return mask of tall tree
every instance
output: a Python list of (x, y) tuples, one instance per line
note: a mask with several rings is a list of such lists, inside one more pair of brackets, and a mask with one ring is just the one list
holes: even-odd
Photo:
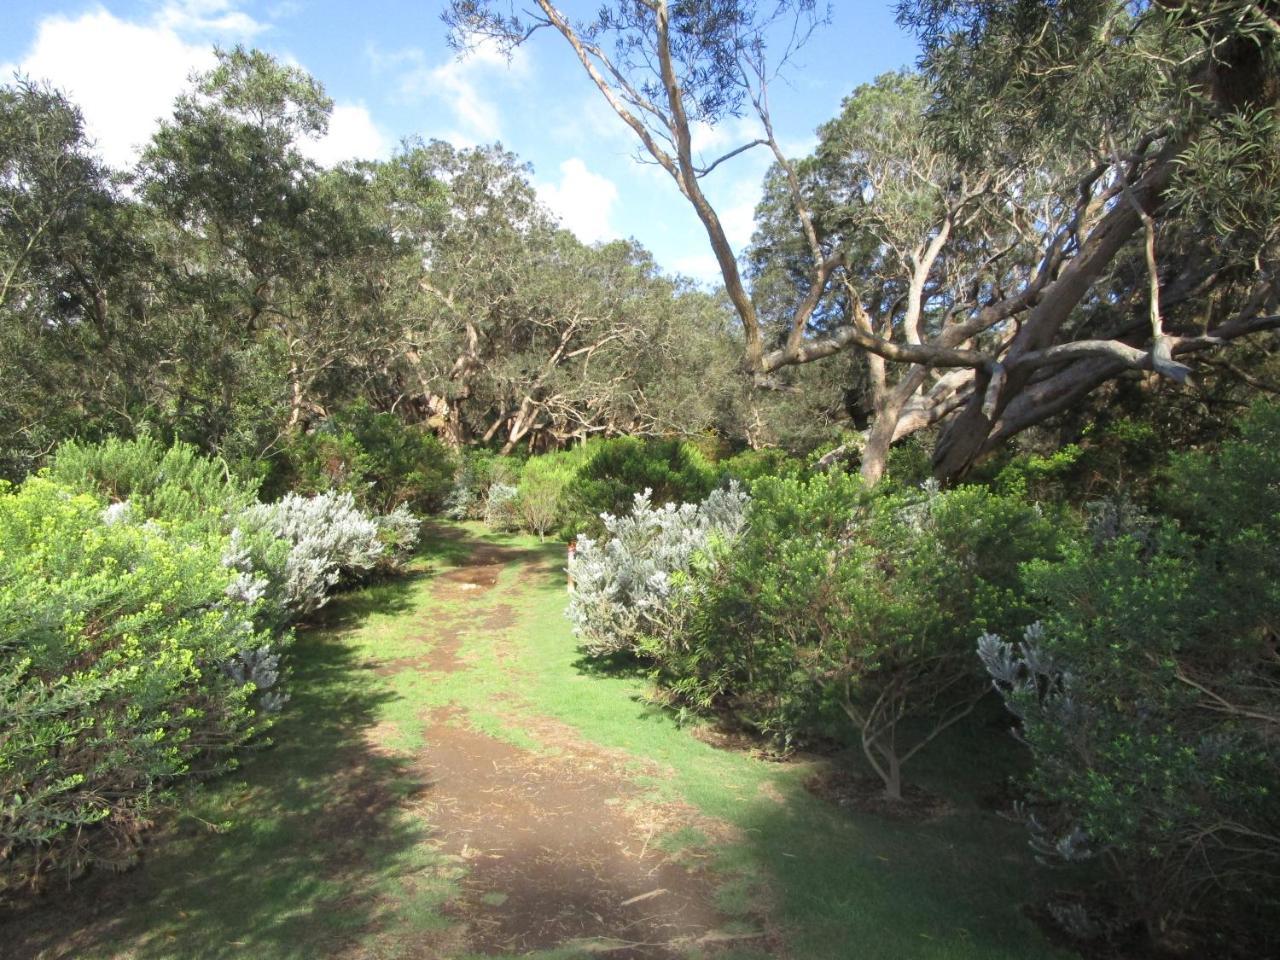
[(24, 80), (0, 89), (0, 381), (0, 472), (21, 476), (62, 437), (87, 427), (125, 428), (149, 395), (148, 370), (155, 357), (153, 332), (144, 320), (154, 295), (145, 280), (151, 261), (142, 239), (147, 218), (121, 194), (119, 179), (94, 157), (79, 111), (58, 91)]
[[(493, 1), (455, 0), (446, 15), (456, 45), (480, 34), (514, 47), (547, 28), (561, 35), (608, 102), (686, 197), (703, 223), (745, 335), (747, 365), (765, 385), (779, 370), (856, 348), (866, 353), (876, 415), (861, 456), (864, 477), (878, 480), (891, 441), (946, 419), (934, 456), (937, 474), (953, 479), (1018, 432), (1068, 407), (1101, 383), (1136, 368), (1185, 381), (1191, 356), (1280, 324), (1276, 283), (1277, 83), (1280, 28), (1274, 3), (1202, 2), (1133, 5), (1119, 0), (1007, 3), (957, 0), (903, 4), (899, 16), (920, 34), (927, 57), (929, 124), (919, 125), (920, 104), (896, 104), (917, 113), (879, 123), (873, 158), (852, 142), (843, 164), (862, 175), (862, 203), (879, 211), (863, 218), (852, 245), (823, 229), (814, 182), (779, 148), (769, 110), (767, 45), (779, 16), (800, 25), (782, 34), (791, 42), (815, 23), (813, 3), (781, 3), (762, 15), (751, 2), (620, 0), (577, 22), (547, 0), (527, 14)], [(772, 286), (768, 315), (752, 295), (700, 180), (720, 163), (757, 144), (775, 155), (775, 211), (787, 210), (794, 236), (790, 283)], [(761, 137), (703, 165), (692, 154), (692, 126), (748, 110), (760, 118)], [(879, 221), (888, 206), (868, 185), (877, 162), (897, 193), (916, 191), (919, 204)], [(887, 265), (904, 297), (891, 303), (876, 301)], [(974, 227), (1003, 218), (1008, 223), (989, 237)], [(1001, 240), (1023, 253), (1008, 269)], [(866, 109), (849, 121), (875, 124), (874, 109)], [(897, 263), (874, 264), (887, 243)], [(904, 366), (891, 388), (885, 364)]]
[(598, 433), (694, 433), (716, 419), (716, 404), (737, 388), (726, 314), (715, 299), (661, 276), (651, 257), (635, 244), (619, 242), (591, 248), (557, 227), (537, 198), (523, 163), (499, 147), (460, 150), (438, 141), (409, 147), (379, 174), (401, 179), (410, 169), (442, 187), (440, 204), (416, 219), (398, 218), (400, 240), (415, 248), (421, 271), (401, 318), (401, 345), (393, 369), (399, 371), (399, 393), (455, 443), (497, 442), (509, 451), (519, 444), (558, 445)]
[(377, 262), (396, 256), (388, 230), (366, 218), (356, 199), (364, 185), (357, 173), (323, 173), (299, 151), (299, 140), (325, 133), (331, 102), (315, 79), (258, 51), (238, 49), (219, 53), (218, 64), (177, 101), (173, 117), (162, 124), (143, 154), (137, 179), (142, 198), (164, 222), (163, 253), (171, 309), (183, 317), (182, 339), (174, 345), (176, 367), (173, 419), (203, 445), (254, 456), (325, 408), (316, 387), (345, 360), (378, 335), (367, 326), (368, 300), (377, 291), (361, 279), (376, 272)]

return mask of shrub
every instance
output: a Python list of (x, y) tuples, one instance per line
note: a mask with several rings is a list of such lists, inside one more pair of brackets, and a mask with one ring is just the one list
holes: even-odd
[(469, 449), (464, 451), (454, 476), (453, 484), (445, 504), (445, 513), (455, 520), (482, 520), (486, 517), (490, 488), (495, 484), (514, 486), (519, 476), (519, 462), (483, 449)]
[[(270, 597), (292, 617), (309, 614), (326, 603), (331, 590), (343, 579), (356, 579), (389, 562), (394, 563), (411, 552), (417, 540), (417, 520), (402, 507), (381, 519), (367, 515), (356, 507), (352, 494), (328, 492), (310, 498), (291, 493), (275, 503), (256, 505), (243, 513), (233, 549), (239, 551), (231, 562), (243, 570), (247, 567), (266, 572)], [(270, 560), (243, 546), (261, 530), (288, 545), (288, 553)]]
[(329, 592), (343, 579), (351, 581), (376, 569), (393, 569), (415, 548), (421, 522), (402, 504), (381, 518), (358, 508), (353, 493), (326, 492), (310, 498), (291, 493), (275, 504), (259, 504), (250, 485), (229, 474), (224, 466), (180, 442), (167, 449), (151, 438), (127, 441), (111, 440), (95, 445), (69, 443), (60, 448), (49, 470), (50, 477), (112, 501), (107, 519), (123, 515), (139, 521), (157, 520), (192, 537), (225, 537), (224, 564), (235, 572), (234, 592), (245, 601), (267, 601), (256, 606), (262, 625), (278, 627), (323, 605)]
[(568, 509), (566, 491), (589, 452), (589, 445), (584, 445), (567, 451), (559, 451), (534, 457), (528, 460), (523, 467), (518, 485), (521, 520), (523, 527), (543, 537), (553, 530), (559, 530), (567, 539), (573, 535)]
[(720, 461), (718, 466), (724, 477), (735, 479), (747, 486), (760, 477), (797, 477), (805, 472), (804, 462), (777, 448), (767, 448), (756, 450), (746, 450)]
[(901, 766), (972, 709), (984, 689), (971, 655), (972, 624), (1011, 623), (1021, 610), (1017, 592), (1019, 561), (1053, 552), (1057, 539), (1054, 526), (1031, 505), (978, 488), (893, 495), (868, 490), (856, 477), (833, 471), (806, 479), (762, 478), (754, 482), (747, 531), (700, 572), (685, 635), (663, 668), (664, 680), (675, 695), (702, 704), (731, 703), (744, 720), (785, 743), (835, 731), (852, 722), (866, 757), (893, 799), (902, 796)]
[(70, 441), (59, 446), (46, 473), (51, 479), (74, 489), (99, 495), (111, 502), (128, 502), (132, 515), (145, 519), (161, 519), (173, 523), (194, 523), (208, 530), (229, 531), (236, 516), (256, 502), (256, 486), (233, 475), (223, 463), (201, 454), (193, 446), (179, 441), (168, 447), (150, 436), (132, 440), (109, 439), (96, 445)]
[[(253, 626), (255, 606), (230, 595), (237, 574), (222, 563), (223, 537), (192, 538), (190, 526), (177, 528), (117, 509), (108, 523), (102, 500), (43, 478), (32, 478), (16, 491), (0, 491), (0, 712), (5, 718), (0, 731), (0, 898), (41, 885), (54, 874), (74, 875), (92, 862), (122, 864), (132, 857), (149, 811), (180, 778), (216, 771), (231, 762), (231, 751), (265, 725), (254, 693), (276, 682), (275, 640)], [(267, 706), (277, 706), (281, 699), (272, 691)], [(141, 485), (128, 491), (143, 500)]]
[(1206, 954), (1223, 955), (1234, 942), (1261, 956), (1271, 953), (1280, 941), (1280, 882), (1275, 868), (1280, 849), (1280, 797), (1274, 788), (1280, 745), (1275, 735), (1280, 709), (1274, 633), (1280, 614), (1276, 543), (1280, 535), (1280, 499), (1275, 482), (1280, 459), (1280, 417), (1272, 406), (1261, 406), (1244, 419), (1240, 439), (1225, 444), (1218, 455), (1198, 453), (1175, 458), (1168, 502), (1182, 521), (1115, 522), (1112, 515), (1096, 510), (1100, 522), (1058, 561), (1029, 564), (1023, 573), (1040, 618), (1017, 645), (988, 634), (979, 642), (980, 657), (1011, 711), (1020, 718), (1019, 734), (1035, 762), (1026, 784), (1036, 817), (1030, 821), (1037, 850), (1048, 860), (1091, 862), (1109, 908), (1089, 924), (1097, 931), (1140, 924), (1158, 944), (1184, 943), (1188, 931), (1202, 937)]
[(276, 491), (314, 494), (331, 491), (351, 493), (360, 508), (377, 513), (386, 513), (402, 505), (421, 514), (440, 512), (452, 487), (457, 465), (454, 457), (431, 431), (421, 425), (407, 424), (393, 413), (375, 412), (365, 404), (356, 404), (340, 411), (310, 432), (294, 435), (287, 444), (274, 473), (272, 486)]
[(660, 506), (668, 503), (695, 502), (704, 499), (716, 486), (717, 472), (695, 446), (681, 441), (619, 437), (597, 443), (564, 492), (571, 532), (599, 536), (604, 531), (599, 515), (606, 513), (618, 515), (628, 510), (636, 493), (649, 489), (651, 503)]
[(598, 656), (624, 652), (640, 653), (660, 660), (665, 659), (663, 648), (683, 634), (683, 620), (695, 582), (687, 575), (698, 554), (716, 543), (731, 543), (743, 530), (748, 498), (734, 482), (728, 489), (714, 491), (700, 504), (652, 506), (647, 490), (634, 495), (632, 511), (622, 516), (605, 515), (603, 522), (607, 540), (580, 539), (572, 571), (574, 585), (568, 612), (576, 633), (589, 654)]
[(520, 529), (521, 517), (519, 492), (516, 486), (504, 483), (495, 483), (490, 486), (486, 502), (485, 523), (489, 529), (502, 532), (509, 532)]

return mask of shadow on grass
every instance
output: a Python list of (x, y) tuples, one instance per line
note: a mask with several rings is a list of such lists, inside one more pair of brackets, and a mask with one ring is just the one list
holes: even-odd
[(404, 815), (402, 803), (428, 787), (405, 760), (374, 750), (365, 736), (394, 695), (384, 687), (345, 632), (373, 611), (384, 612), (406, 602), (410, 582), (381, 585), (335, 601), (327, 614), (328, 630), (302, 630), (292, 651), (291, 701), (271, 735), (275, 744), (251, 752), (240, 769), (179, 800), (180, 814), (167, 815), (156, 831), (140, 866), (124, 875), (93, 874), (69, 890), (56, 891), (25, 912), (0, 923), (0, 952), (13, 960), (126, 956), (136, 958), (312, 958), (338, 953), (389, 910), (401, 909), (404, 877), (423, 867), (425, 826)]
[(892, 960), (906, 956), (926, 960), (1064, 960), (1067, 956), (1046, 940), (1024, 911), (1047, 895), (1056, 877), (1036, 870), (1023, 827), (1000, 816), (981, 802), (1017, 768), (993, 743), (990, 717), (982, 716), (951, 729), (903, 772), (909, 782), (945, 799), (945, 813), (921, 819), (841, 806), (812, 794), (804, 785), (814, 773), (830, 766), (873, 781), (872, 771), (857, 749), (826, 757), (804, 757), (780, 767), (774, 790), (735, 802), (731, 813), (745, 840), (721, 851), (720, 866), (743, 877), (762, 879), (775, 915), (788, 930), (794, 956), (818, 958), (856, 956), (865, 960)]
[(464, 562), (472, 552), (474, 544), (465, 527), (458, 524), (444, 522), (436, 520), (429, 520), (423, 525), (421, 539), (419, 543), (418, 554), (432, 561), (437, 561), (448, 566), (458, 565)]
[(571, 664), (575, 671), (581, 675), (598, 678), (639, 679), (647, 679), (652, 667), (634, 653), (626, 651), (600, 656), (591, 655), (579, 647), (580, 656)]
[(338, 594), (328, 603), (312, 614), (308, 622), (302, 625), (303, 629), (335, 630), (340, 629), (358, 629), (372, 615), (393, 615), (406, 612), (412, 608), (414, 595), (420, 588), (422, 583), (434, 575), (430, 569), (410, 569), (393, 577), (364, 584)]

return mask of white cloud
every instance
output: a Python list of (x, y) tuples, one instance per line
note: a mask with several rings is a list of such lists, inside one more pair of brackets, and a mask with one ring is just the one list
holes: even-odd
[(564, 226), (586, 244), (616, 238), (618, 234), (611, 221), (612, 209), (618, 197), (618, 188), (609, 178), (590, 172), (581, 158), (575, 157), (563, 162), (560, 166), (561, 178), (558, 184), (538, 184), (538, 191), (541, 198), (560, 219)]
[[(165, 4), (148, 24), (123, 20), (100, 7), (73, 17), (55, 14), (40, 20), (34, 41), (19, 62), (0, 67), (0, 74), (7, 78), (16, 73), (47, 81), (63, 91), (82, 109), (88, 133), (107, 162), (119, 168), (133, 163), (141, 146), (149, 139), (160, 118), (169, 114), (175, 97), (186, 87), (191, 73), (211, 68), (215, 60), (208, 38), (237, 39), (252, 37), (266, 27), (236, 8), (232, 0), (187, 0)], [(190, 42), (185, 35), (200, 35), (207, 42)]]
[(298, 145), (301, 152), (323, 166), (333, 166), (348, 159), (382, 159), (390, 155), (390, 140), (375, 124), (367, 108), (362, 104), (337, 104), (333, 109), (327, 134), (319, 140), (304, 140)]
[(622, 156), (631, 156), (643, 149), (634, 133), (593, 87), (588, 95), (572, 102), (560, 96), (542, 105), (540, 116), (548, 121), (547, 132), (569, 150), (581, 150), (589, 148), (597, 152), (605, 151)]
[(718, 184), (709, 190), (712, 201), (718, 211), (723, 228), (736, 253), (741, 253), (750, 240), (755, 227), (755, 209), (760, 199), (762, 184), (761, 175), (747, 175), (725, 184)]
[(529, 56), (523, 47), (515, 49), (509, 58), (494, 42), (481, 39), (461, 56), (437, 65), (430, 65), (421, 49), (410, 49), (390, 54), (382, 54), (375, 50), (369, 52), (376, 69), (400, 68), (399, 91), (407, 99), (436, 99), (444, 102), (459, 126), (445, 139), (466, 144), (499, 140), (501, 133), (501, 116), (496, 100), (487, 95), (483, 88), (493, 79), (509, 81), (526, 77), (529, 72)]
[[(701, 155), (704, 162), (712, 162), (720, 156), (762, 137), (763, 133), (759, 122), (754, 116), (745, 116), (737, 118), (728, 118), (713, 126), (703, 121), (695, 121), (690, 128), (692, 150), (696, 154)], [(767, 150), (763, 146), (754, 150)]]
[(780, 145), (784, 153), (788, 158), (797, 159), (809, 156), (814, 152), (819, 143), (819, 139), (815, 133), (804, 136), (800, 136), (793, 139), (783, 140)]
[(670, 268), (676, 273), (693, 278), (701, 283), (714, 286), (723, 283), (723, 278), (719, 268), (719, 264), (714, 255), (709, 253), (675, 258)]
[(177, 0), (166, 4), (156, 15), (155, 26), (181, 33), (208, 33), (246, 38), (251, 37), (267, 29), (266, 24), (261, 23), (246, 13), (237, 9), (234, 0)]

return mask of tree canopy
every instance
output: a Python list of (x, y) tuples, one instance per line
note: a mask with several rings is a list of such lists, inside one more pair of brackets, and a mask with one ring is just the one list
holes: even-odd
[[(744, 331), (746, 365), (762, 385), (774, 385), (778, 371), (853, 349), (863, 352), (874, 417), (859, 454), (866, 479), (878, 479), (893, 440), (942, 423), (933, 459), (939, 477), (958, 478), (1011, 437), (1074, 405), (1100, 385), (1130, 370), (1148, 370), (1183, 382), (1194, 373), (1186, 359), (1280, 324), (1274, 280), (1278, 67), (1276, 11), (1267, 3), (1128, 4), (1119, 0), (1053, 3), (918, 2), (899, 5), (900, 21), (918, 33), (924, 52), (919, 75), (881, 82), (854, 95), (812, 159), (800, 161), (785, 156), (774, 134), (767, 91), (774, 64), (786, 64), (790, 45), (766, 58), (774, 18), (790, 18), (789, 44), (816, 23), (813, 4), (778, 4), (768, 16), (749, 3), (671, 4), (662, 0), (606, 4), (595, 17), (576, 22), (548, 0), (523, 15), (503, 3), (457, 0), (445, 15), (459, 47), (478, 34), (517, 46), (545, 28), (560, 34), (608, 102), (686, 197), (702, 222)], [(722, 226), (699, 181), (717, 165), (755, 144), (768, 147), (776, 159), (752, 263), (763, 288), (749, 289)], [(703, 168), (692, 159), (691, 124), (749, 109), (757, 115), (765, 135)], [(782, 246), (788, 249), (787, 266), (760, 262)]]

